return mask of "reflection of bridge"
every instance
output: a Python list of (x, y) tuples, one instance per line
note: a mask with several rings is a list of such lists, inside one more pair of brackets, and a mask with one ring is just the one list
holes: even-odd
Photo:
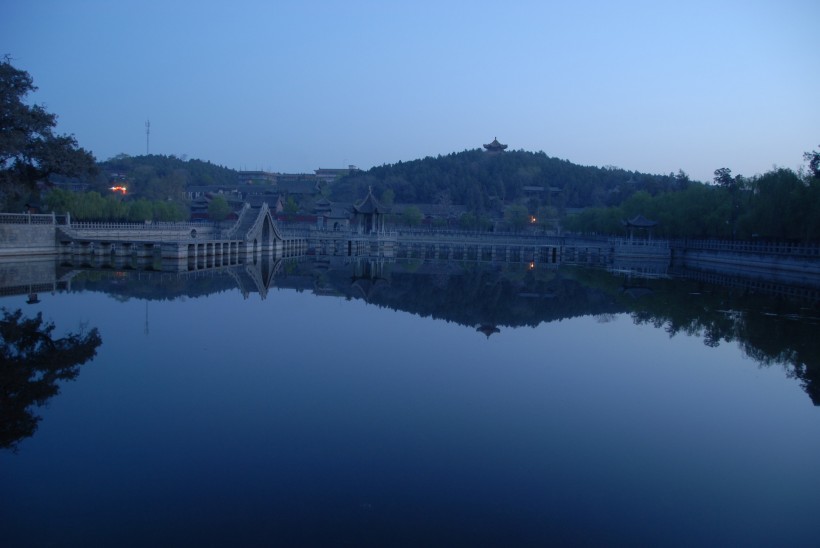
[(254, 263), (228, 265), (196, 270), (172, 272), (149, 270), (118, 270), (105, 266), (90, 267), (86, 265), (75, 266), (64, 263), (60, 269), (52, 269), (54, 273), (50, 277), (54, 282), (43, 282), (36, 284), (20, 285), (7, 288), (0, 287), (0, 296), (18, 294), (47, 293), (58, 291), (71, 291), (74, 279), (88, 272), (106, 272), (116, 278), (128, 279), (132, 277), (143, 282), (175, 282), (181, 280), (190, 282), (227, 276), (233, 280), (245, 299), (252, 293), (258, 293), (262, 299), (266, 298), (269, 288), (274, 287), (274, 280), (281, 268), (283, 259), (266, 258)]
[(263, 257), (278, 258), (305, 253), (307, 245), (305, 238), (284, 235), (277, 226), (267, 205), (257, 208), (245, 204), (236, 222), (226, 231), (212, 225), (193, 223), (67, 223), (56, 228), (59, 251), (62, 257), (77, 257), (93, 266), (109, 263), (128, 263), (133, 260), (147, 262), (161, 261), (161, 270), (188, 271), (257, 262)]

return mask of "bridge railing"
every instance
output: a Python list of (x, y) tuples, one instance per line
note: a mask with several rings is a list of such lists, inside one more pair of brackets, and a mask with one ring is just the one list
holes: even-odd
[(715, 240), (674, 240), (672, 246), (690, 250), (702, 250), (741, 253), (748, 253), (768, 255), (782, 255), (800, 257), (809, 257), (820, 258), (820, 243), (778, 242)]
[(46, 225), (63, 225), (67, 223), (67, 216), (63, 215), (55, 215), (54, 213), (44, 214), (36, 214), (24, 213), (20, 214), (6, 213), (0, 213), (0, 224), (23, 224)]
[(125, 230), (132, 231), (136, 230), (147, 231), (155, 231), (172, 230), (177, 231), (206, 228), (212, 228), (211, 224), (199, 222), (145, 222), (141, 223), (135, 222), (131, 223), (103, 222), (80, 222), (72, 221), (71, 228), (82, 230)]

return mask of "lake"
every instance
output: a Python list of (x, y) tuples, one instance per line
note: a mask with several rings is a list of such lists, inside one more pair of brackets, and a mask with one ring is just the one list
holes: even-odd
[[(31, 368), (31, 359), (6, 357), (2, 414), (5, 448), (0, 451), (0, 542), (5, 546), (170, 546), (189, 545), (362, 546), (669, 545), (816, 546), (820, 539), (820, 303), (742, 284), (723, 286), (680, 274), (648, 277), (555, 265), (508, 265), (459, 262), (322, 260), (299, 259), (266, 266), (263, 277), (242, 266), (185, 274), (55, 266), (53, 290), (5, 291), (6, 330), (39, 314), (55, 328), (37, 349), (64, 362), (69, 380)], [(50, 382), (60, 393), (39, 392), (40, 406), (22, 399), (21, 374), (32, 394)]]

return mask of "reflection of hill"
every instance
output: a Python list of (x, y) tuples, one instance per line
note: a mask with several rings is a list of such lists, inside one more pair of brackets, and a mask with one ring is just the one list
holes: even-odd
[(222, 271), (207, 271), (194, 275), (180, 275), (172, 273), (136, 271), (85, 270), (77, 272), (71, 277), (70, 290), (79, 292), (86, 291), (106, 293), (124, 300), (131, 298), (146, 300), (172, 300), (180, 297), (195, 298), (202, 297), (212, 294), (236, 290), (236, 280)]
[[(506, 327), (534, 326), (544, 322), (585, 315), (624, 311), (608, 295), (596, 290), (590, 291), (576, 281), (563, 276), (557, 271), (528, 271), (522, 267), (517, 270), (503, 270), (497, 265), (463, 265), (456, 263), (444, 267), (428, 264), (393, 264), (387, 277), (387, 282), (370, 293), (369, 302), (376, 305), (470, 326), (487, 323)], [(358, 295), (344, 288), (344, 281), (340, 281), (339, 291), (356, 299)]]
[[(261, 268), (253, 283), (271, 283), (277, 287), (368, 302), (373, 305), (457, 323), (489, 334), (499, 327), (512, 328), (589, 315), (629, 314), (635, 323), (649, 323), (670, 333), (699, 336), (709, 346), (735, 341), (751, 358), (764, 365), (779, 364), (802, 382), (815, 404), (820, 404), (820, 339), (816, 335), (820, 317), (818, 300), (796, 301), (781, 289), (769, 295), (757, 293), (749, 285), (719, 286), (704, 281), (665, 278), (647, 279), (611, 275), (607, 271), (569, 267), (528, 269), (523, 265), (453, 262), (434, 263), (419, 261), (393, 262), (363, 260), (350, 263), (347, 258), (321, 258), (317, 260), (294, 260)], [(258, 290), (263, 299), (268, 287), (253, 288), (247, 277), (225, 268), (189, 273), (90, 271), (58, 273), (58, 279), (68, 279), (68, 291), (102, 291), (122, 298), (158, 299), (195, 298), (239, 288), (245, 296)]]

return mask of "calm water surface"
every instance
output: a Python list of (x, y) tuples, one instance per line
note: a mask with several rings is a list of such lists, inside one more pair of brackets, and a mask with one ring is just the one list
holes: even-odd
[(33, 305), (25, 295), (0, 298), (0, 306), (53, 321), (55, 337), (98, 327), (102, 343), (74, 382), (59, 382), (60, 393), (31, 411), (41, 418), (36, 432), (0, 453), (0, 543), (6, 546), (311, 545), (755, 545), (811, 546), (820, 542), (820, 410), (811, 399), (818, 362), (818, 307), (683, 281), (626, 279), (599, 272), (507, 270), (458, 265), (344, 265), (336, 269), (296, 262), (280, 268), (271, 287), (259, 292), (240, 287), (232, 276), (214, 276), (186, 282), (169, 276), (144, 279), (134, 273), (82, 273), (67, 290), (41, 294)]

